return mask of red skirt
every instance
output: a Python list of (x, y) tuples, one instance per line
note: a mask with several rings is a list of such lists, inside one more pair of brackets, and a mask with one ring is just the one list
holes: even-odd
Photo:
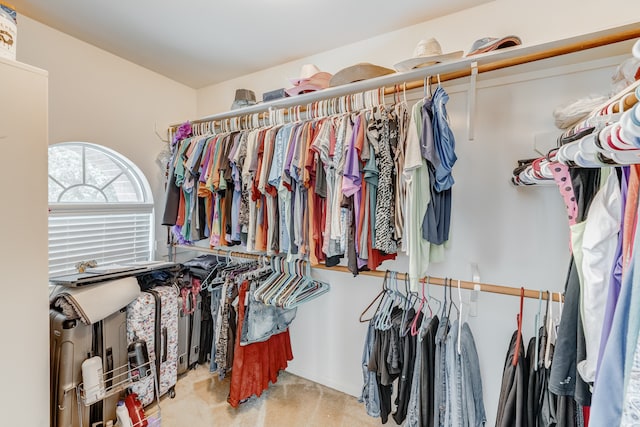
[(247, 280), (240, 285), (238, 300), (238, 320), (230, 389), (228, 401), (232, 407), (237, 407), (241, 401), (254, 395), (260, 396), (262, 392), (268, 388), (270, 382), (275, 384), (279, 371), (288, 367), (288, 361), (293, 359), (290, 340), (289, 330), (270, 337), (267, 341), (249, 344), (244, 346), (240, 345), (242, 328), (244, 320), (246, 295), (249, 285)]

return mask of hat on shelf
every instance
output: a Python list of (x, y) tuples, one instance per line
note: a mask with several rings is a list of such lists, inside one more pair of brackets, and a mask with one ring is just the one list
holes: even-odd
[(256, 98), (255, 94), (252, 90), (246, 89), (237, 89), (235, 93), (235, 97), (231, 107), (232, 110), (252, 105), (256, 104)]
[(267, 102), (278, 99), (284, 98), (289, 96), (285, 88), (278, 88), (280, 89), (276, 89), (263, 93), (262, 98), (263, 102)]
[(330, 79), (330, 86), (333, 87), (373, 78), (395, 73), (395, 71), (391, 69), (369, 63), (360, 63), (350, 66), (339, 71)]
[(329, 82), (332, 76), (330, 73), (320, 71), (314, 64), (304, 64), (301, 69), (300, 77), (295, 79), (289, 79), (294, 86), (294, 87), (285, 90), (290, 97), (302, 93), (311, 92), (321, 90), (329, 87)]
[(431, 38), (419, 41), (414, 50), (412, 57), (394, 65), (394, 68), (398, 71), (402, 72), (421, 67), (424, 67), (438, 63), (451, 61), (462, 57), (464, 51), (457, 51), (444, 54), (442, 53), (442, 49), (438, 41), (434, 38)]
[(465, 55), (468, 57), (474, 55), (492, 51), (509, 47), (517, 46), (522, 44), (521, 40), (518, 36), (510, 35), (501, 38), (487, 37), (482, 38), (475, 41), (471, 47), (470, 51)]

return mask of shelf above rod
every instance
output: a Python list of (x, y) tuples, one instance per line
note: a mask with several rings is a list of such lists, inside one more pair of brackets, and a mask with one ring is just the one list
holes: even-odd
[[(523, 46), (495, 51), (466, 58), (451, 62), (437, 64), (404, 72), (400, 72), (340, 86), (327, 88), (320, 91), (275, 100), (192, 120), (191, 123), (213, 122), (231, 118), (267, 112), (271, 109), (284, 109), (299, 105), (304, 106), (314, 102), (377, 89), (385, 88), (385, 94), (391, 94), (395, 91), (394, 86), (406, 84), (406, 90), (422, 87), (425, 77), (440, 75), (440, 81), (446, 81), (469, 76), (471, 72), (471, 63), (478, 62), (478, 74), (537, 61), (608, 45), (633, 39), (640, 37), (640, 22), (532, 46)], [(168, 126), (176, 129), (181, 123)]]
[[(493, 284), (472, 282), (460, 280), (460, 288), (470, 290), (476, 290), (476, 286), (480, 286), (480, 291), (498, 294), (514, 296), (520, 296), (521, 289), (518, 287), (513, 287)], [(210, 253), (221, 256), (257, 259), (270, 256), (260, 253), (250, 253), (219, 249), (215, 249), (191, 245), (175, 245), (174, 248), (185, 249), (200, 252)], [(352, 274), (348, 268), (343, 266), (327, 267), (321, 264), (311, 266), (314, 269), (338, 272)], [(359, 275), (382, 278), (386, 277), (384, 271), (360, 271)], [(540, 298), (540, 290), (525, 289), (524, 296), (528, 298), (536, 299)], [(446, 278), (429, 277), (429, 283), (433, 285), (445, 286)], [(561, 301), (561, 293), (552, 293), (552, 301)], [(451, 284), (455, 289), (458, 285), (458, 280), (451, 278)], [(400, 273), (396, 276), (403, 281), (406, 276), (406, 273)], [(542, 291), (542, 299), (547, 300), (548, 296), (546, 291)]]

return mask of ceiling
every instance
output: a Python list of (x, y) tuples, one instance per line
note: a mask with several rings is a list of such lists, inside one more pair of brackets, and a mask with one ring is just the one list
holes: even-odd
[(19, 13), (191, 87), (199, 88), (311, 55), (478, 5), (489, 0), (315, 0), (183, 0), (179, 2), (151, 0), (118, 1), (56, 0), (10, 0)]

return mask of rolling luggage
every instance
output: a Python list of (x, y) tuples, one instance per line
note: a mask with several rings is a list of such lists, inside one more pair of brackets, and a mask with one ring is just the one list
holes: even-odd
[[(169, 393), (170, 398), (175, 396), (175, 385), (177, 381), (178, 343), (178, 295), (174, 286), (158, 286), (140, 294), (140, 296), (127, 307), (127, 333), (128, 341), (132, 342), (136, 339), (142, 339), (146, 341), (150, 360), (155, 363), (160, 396)], [(145, 378), (141, 378), (132, 388), (138, 395), (143, 405), (148, 405), (153, 402), (155, 396), (154, 389), (154, 378), (152, 376)]]
[(179, 321), (178, 334), (178, 375), (181, 375), (189, 369), (194, 367), (198, 364), (200, 351), (200, 339), (202, 316), (202, 298), (200, 294), (199, 280), (193, 281), (189, 274), (185, 275), (178, 289), (179, 294), (178, 299)]
[[(200, 319), (194, 319), (194, 324), (196, 328), (200, 328), (199, 338), (198, 342), (199, 346), (197, 350), (198, 355), (197, 364), (204, 364), (210, 361), (213, 336), (213, 320), (211, 316), (211, 292), (207, 289), (202, 289), (201, 285), (215, 268), (215, 265), (206, 270), (198, 265), (190, 266), (188, 261), (185, 265), (189, 267), (192, 286), (199, 289), (198, 293), (199, 297), (197, 303), (199, 309), (196, 310), (195, 316), (200, 316)], [(189, 361), (192, 366), (196, 362), (193, 358)], [(198, 336), (195, 330), (194, 337)], [(196, 356), (192, 352), (192, 357)]]
[(193, 313), (191, 315), (191, 326), (189, 353), (189, 367), (193, 368), (199, 363), (199, 356), (201, 349), (200, 343), (201, 337), (202, 311), (202, 298), (199, 291), (196, 296), (191, 301)]
[(77, 319), (70, 320), (63, 314), (55, 310), (50, 310), (50, 384), (51, 394), (50, 423), (51, 427), (80, 427), (80, 416), (82, 416), (82, 426), (90, 426), (97, 422), (103, 422), (116, 419), (115, 412), (118, 396), (110, 396), (87, 407), (80, 403), (81, 411), (78, 410), (77, 387), (82, 381), (82, 372), (81, 367), (84, 360), (96, 355), (101, 357), (107, 382), (105, 386), (110, 387), (113, 376), (126, 371), (127, 365), (126, 308), (119, 311), (96, 323), (88, 325)]
[(178, 299), (178, 310), (179, 314), (178, 323), (178, 351), (177, 374), (181, 375), (189, 369), (189, 348), (190, 326), (190, 317), (183, 308), (183, 304), (188, 304), (188, 299), (179, 294)]

